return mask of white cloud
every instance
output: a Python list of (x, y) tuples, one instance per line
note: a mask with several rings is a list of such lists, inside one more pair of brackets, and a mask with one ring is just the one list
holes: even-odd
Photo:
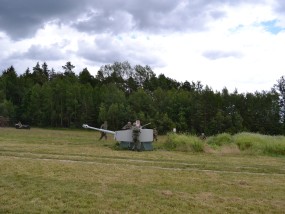
[[(165, 61), (169, 62), (167, 67), (159, 69), (159, 72), (164, 73), (171, 77), (180, 81), (202, 81), (202, 84), (206, 84), (216, 90), (220, 90), (226, 86), (231, 92), (237, 88), (239, 92), (251, 92), (265, 90), (269, 90), (284, 73), (285, 63), (282, 57), (285, 53), (284, 44), (284, 32), (277, 35), (272, 34), (256, 23), (277, 18), (269, 7), (250, 5), (232, 9), (227, 9), (227, 17), (211, 23), (210, 31), (192, 34), (176, 35), (172, 37), (167, 37), (165, 44), (168, 50), (164, 53)], [(209, 58), (203, 57), (203, 53), (208, 53)], [(244, 27), (237, 27), (242, 25)]]
[[(283, 62), (285, 38), (284, 22), (285, 18), (282, 12), (285, 8), (284, 4), (274, 0), (253, 1), (239, 1), (235, 2), (224, 0), (207, 1), (201, 0), (193, 2), (183, 0), (176, 2), (168, 0), (157, 2), (147, 1), (149, 10), (141, 10), (141, 1), (129, 1), (125, 4), (120, 6), (121, 1), (114, 5), (107, 1), (101, 4), (96, 1), (85, 0), (80, 11), (76, 11), (70, 4), (66, 11), (62, 7), (52, 14), (45, 13), (44, 19), (35, 20), (28, 29), (35, 29), (35, 25), (41, 27), (34, 31), (24, 33), (33, 36), (14, 41), (10, 39), (22, 37), (16, 34), (19, 30), (6, 27), (2, 32), (0, 26), (0, 46), (1, 50), (0, 57), (0, 72), (12, 64), (20, 74), (28, 67), (32, 68), (38, 62), (46, 61), (49, 67), (53, 67), (57, 71), (61, 71), (67, 61), (71, 61), (78, 73), (85, 67), (95, 76), (100, 66), (118, 61), (128, 61), (133, 65), (139, 64), (143, 66), (150, 65), (157, 74), (161, 73), (178, 81), (200, 81), (216, 90), (221, 90), (225, 86), (232, 92), (236, 87), (239, 92), (251, 92), (265, 90), (269, 90), (284, 73), (285, 63)], [(276, 35), (263, 23), (273, 23), (279, 28)], [(12, 36), (5, 32), (9, 32), (10, 28)], [(9, 20), (4, 15), (4, 20)], [(75, 0), (73, 4), (79, 4)], [(23, 24), (29, 25), (28, 21)], [(8, 17), (10, 13), (5, 13)], [(21, 26), (18, 22), (17, 26)]]

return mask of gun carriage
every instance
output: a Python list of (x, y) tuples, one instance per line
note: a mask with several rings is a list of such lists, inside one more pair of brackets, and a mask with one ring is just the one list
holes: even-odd
[[(119, 142), (120, 146), (120, 148), (125, 149), (130, 149), (132, 148), (134, 144), (133, 139), (133, 130), (131, 129), (114, 131), (102, 129), (90, 126), (86, 124), (83, 124), (82, 127), (88, 129), (97, 130), (95, 131), (105, 132), (105, 133), (114, 135), (114, 139)], [(141, 144), (141, 150), (150, 151), (148, 150), (153, 150), (153, 144), (152, 146), (153, 138), (153, 129), (148, 129), (142, 128), (149, 124), (145, 124), (147, 125), (141, 127), (140, 130), (139, 140)]]

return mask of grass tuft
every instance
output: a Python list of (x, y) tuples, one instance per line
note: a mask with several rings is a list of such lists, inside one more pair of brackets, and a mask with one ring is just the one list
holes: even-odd
[(210, 145), (223, 146), (223, 145), (233, 143), (233, 140), (231, 135), (227, 133), (221, 133), (223, 134), (219, 134), (215, 136), (210, 137), (207, 139), (207, 143)]
[(179, 151), (188, 152), (203, 152), (204, 150), (204, 142), (197, 137), (192, 135), (180, 135), (171, 133), (167, 135), (167, 139), (165, 144), (165, 148), (169, 150)]
[(243, 151), (247, 151), (254, 154), (258, 154), (277, 155), (285, 155), (285, 137), (283, 136), (270, 136), (252, 133), (239, 133), (234, 136), (234, 140), (237, 145), (238, 145), (239, 149)]
[(209, 137), (205, 140), (202, 140), (196, 136), (190, 135), (180, 134), (176, 134), (172, 133), (168, 134), (166, 139), (162, 147), (160, 147), (171, 151), (196, 152), (216, 153), (212, 151), (219, 151), (222, 153), (231, 153), (236, 154), (242, 152), (246, 154), (259, 155), (285, 155), (285, 136), (270, 136), (253, 133), (242, 132), (244, 133), (239, 133), (233, 136), (227, 133), (217, 134), (219, 135)]

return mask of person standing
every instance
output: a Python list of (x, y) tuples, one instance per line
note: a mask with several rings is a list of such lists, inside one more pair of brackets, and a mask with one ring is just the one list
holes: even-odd
[(206, 138), (205, 134), (203, 132), (200, 137), (201, 140), (205, 140)]
[(153, 131), (153, 140), (157, 141), (158, 139), (157, 140), (158, 132), (156, 128), (154, 128)]
[(133, 124), (132, 131), (133, 145), (132, 150), (135, 151), (135, 150), (137, 151), (141, 151), (141, 143), (139, 139), (141, 130), (140, 123), (140, 121), (138, 120)]
[(20, 120), (17, 124), (19, 128), (22, 128), (22, 124)]
[(132, 126), (131, 122), (129, 122), (121, 129), (125, 130), (133, 128), (132, 127)]
[[(107, 130), (108, 126), (107, 121), (103, 121), (105, 122), (100, 126), (100, 130), (101, 129)], [(105, 132), (101, 132), (101, 135), (99, 139), (100, 140), (104, 137), (106, 141), (107, 139), (107, 133)]]

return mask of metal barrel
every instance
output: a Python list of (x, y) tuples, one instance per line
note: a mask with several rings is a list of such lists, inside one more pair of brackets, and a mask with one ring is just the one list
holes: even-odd
[(140, 127), (143, 128), (146, 126), (151, 124), (152, 123), (148, 123)]
[(85, 128), (86, 128), (98, 131), (111, 134), (115, 135), (116, 132), (108, 130), (98, 128), (92, 127), (86, 124), (83, 124), (82, 127)]

